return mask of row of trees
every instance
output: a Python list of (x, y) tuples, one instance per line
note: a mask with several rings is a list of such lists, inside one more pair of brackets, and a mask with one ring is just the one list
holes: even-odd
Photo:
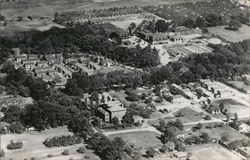
[(152, 13), (164, 18), (165, 19), (169, 20), (173, 20), (177, 25), (184, 25), (190, 28), (197, 27), (208, 27), (220, 25), (227, 25), (232, 18), (230, 17), (232, 16), (240, 22), (243, 23), (249, 23), (249, 13), (247, 8), (241, 7), (238, 5), (229, 0), (214, 0), (216, 1), (208, 2), (185, 3), (179, 4), (170, 5), (154, 6), (147, 6), (143, 7), (144, 10)]

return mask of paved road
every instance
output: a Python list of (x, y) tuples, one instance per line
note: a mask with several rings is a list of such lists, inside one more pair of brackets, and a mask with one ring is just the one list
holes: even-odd
[(111, 131), (103, 132), (104, 135), (108, 136), (113, 134), (128, 133), (133, 132), (148, 131), (154, 132), (158, 134), (160, 134), (162, 133), (158, 131), (155, 127), (149, 126), (143, 126), (145, 127), (130, 129), (123, 130)]

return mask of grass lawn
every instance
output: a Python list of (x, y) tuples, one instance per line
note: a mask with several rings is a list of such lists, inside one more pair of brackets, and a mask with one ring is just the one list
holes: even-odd
[(221, 26), (213, 27), (208, 28), (209, 32), (212, 34), (218, 35), (219, 36), (224, 39), (231, 42), (237, 42), (248, 39), (250, 38), (249, 34), (250, 32), (250, 27), (246, 25), (242, 25), (242, 26), (238, 31), (234, 31), (225, 29), (225, 26)]
[[(225, 125), (222, 127), (213, 128), (209, 129), (204, 126), (210, 125), (208, 124), (205, 125), (203, 125), (202, 129), (195, 132), (190, 131), (188, 131), (192, 133), (192, 135), (199, 135), (203, 132), (209, 133), (207, 134), (212, 138), (218, 139), (219, 140), (221, 139), (221, 135), (225, 134), (225, 133), (229, 136), (229, 140), (231, 141), (244, 139), (248, 139), (248, 137), (240, 133), (236, 130), (232, 128), (229, 126)], [(212, 126), (214, 126), (213, 124)]]
[(237, 113), (239, 117), (240, 116), (249, 115), (249, 110), (248, 106), (247, 106), (244, 104), (240, 102), (237, 99), (233, 98), (229, 98), (225, 99), (222, 99), (216, 100), (211, 104), (216, 105), (220, 105), (218, 104), (223, 103), (225, 107), (225, 109), (227, 109), (230, 114), (232, 114)]
[(188, 151), (192, 153), (191, 159), (194, 160), (228, 160), (241, 160), (242, 158), (237, 155), (236, 155), (223, 147), (219, 145), (201, 145), (197, 146), (193, 146), (187, 149)]
[(124, 31), (128, 31), (128, 27), (129, 27), (131, 23), (135, 23), (137, 27), (144, 19), (133, 19), (135, 20), (130, 20), (118, 21), (114, 21), (110, 23), (114, 25), (115, 25), (115, 26), (120, 28), (124, 30)]
[(156, 137), (161, 135), (148, 131), (138, 131), (140, 132), (136, 132), (126, 133), (116, 134), (108, 136), (108, 138), (112, 139), (116, 137), (121, 137), (125, 142), (130, 144), (134, 144), (136, 147), (145, 149), (151, 147), (159, 147), (161, 145), (161, 141)]
[(174, 115), (180, 115), (182, 116), (176, 118), (180, 119), (183, 123), (187, 123), (199, 121), (203, 119), (203, 115), (204, 115), (203, 113), (199, 113), (190, 108), (186, 107), (184, 108), (183, 108), (174, 113)]
[[(51, 138), (56, 136), (71, 135), (72, 135), (72, 133), (68, 131), (66, 127), (60, 127), (53, 129), (49, 129), (41, 132), (33, 131), (29, 131), (25, 133), (21, 134), (11, 134), (1, 135), (1, 147), (5, 152), (5, 158), (0, 160), (15, 159), (18, 157), (18, 160), (28, 158), (28, 159), (34, 157), (41, 159), (46, 159), (47, 155), (52, 155), (57, 159), (63, 160), (67, 160), (71, 158), (78, 158), (83, 155), (81, 155), (76, 153), (76, 151), (80, 146), (84, 146), (84, 144), (80, 144), (72, 146), (61, 147), (57, 147), (47, 148), (44, 144), (43, 146), (43, 141), (47, 138)], [(18, 150), (9, 150), (5, 147), (10, 143), (11, 140), (18, 140), (23, 142), (23, 148)], [(71, 155), (64, 157), (60, 157), (63, 150), (64, 151), (65, 150), (68, 149)], [(88, 150), (87, 149), (88, 155), (90, 155), (91, 156), (93, 160), (98, 160), (95, 155)], [(57, 157), (59, 156), (60, 158)]]

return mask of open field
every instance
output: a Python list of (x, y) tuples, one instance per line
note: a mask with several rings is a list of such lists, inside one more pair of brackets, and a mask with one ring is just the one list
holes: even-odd
[(116, 137), (121, 137), (126, 143), (130, 144), (130, 143), (135, 145), (136, 147), (145, 149), (151, 147), (159, 147), (161, 144), (160, 140), (156, 137), (160, 135), (153, 132), (147, 131), (140, 131), (138, 132), (124, 133), (118, 134), (114, 134), (107, 137), (111, 139), (112, 139)]
[(211, 104), (219, 106), (218, 105), (221, 103), (223, 103), (225, 107), (231, 115), (232, 114), (237, 113), (241, 118), (241, 116), (245, 116), (249, 115), (249, 107), (247, 105), (240, 102), (235, 98), (227, 98), (223, 99), (220, 99), (216, 100)]
[(133, 6), (138, 6), (155, 5), (168, 4), (172, 4), (189, 2), (208, 1), (212, 1), (210, 0), (92, 0), (92, 2), (88, 0), (79, 0), (75, 3), (73, 3), (77, 1), (67, 0), (69, 1), (61, 0), (52, 0), (54, 1), (47, 0), (47, 2), (37, 3), (31, 5), (27, 4), (23, 5), (17, 5), (19, 6), (14, 8), (16, 9), (9, 8), (11, 9), (6, 9), (6, 7), (2, 6), (1, 11), (6, 16), (7, 14), (7, 17), (17, 15), (23, 16), (34, 15), (39, 15), (52, 17), (55, 12), (78, 11), (85, 10), (102, 9), (114, 7)]
[(11, 36), (16, 33), (18, 32), (29, 31), (33, 30), (44, 31), (48, 30), (53, 27), (64, 28), (64, 26), (58, 24), (50, 21), (39, 20), (39, 21), (28, 22), (22, 21), (24, 22), (11, 21), (7, 21), (8, 25), (4, 27), (5, 26), (0, 26), (0, 36)]
[[(221, 135), (226, 134), (229, 136), (229, 140), (231, 141), (244, 139), (248, 139), (248, 137), (240, 133), (236, 130), (227, 125), (223, 125), (223, 127), (218, 127), (214, 128), (213, 125), (214, 127), (215, 122), (214, 124), (210, 123), (211, 124), (204, 124), (202, 128), (199, 130), (195, 132), (189, 131), (192, 135), (196, 135), (198, 136), (203, 132), (209, 133), (207, 134), (212, 138), (220, 140), (221, 139)], [(212, 126), (212, 128), (209, 129), (205, 127), (207, 126)]]
[(196, 146), (188, 148), (188, 151), (192, 153), (191, 159), (194, 160), (228, 160), (241, 160), (242, 158), (226, 149), (221, 146), (217, 145), (202, 145), (200, 146)]
[[(64, 157), (60, 157), (60, 160), (67, 160), (70, 158), (78, 158), (82, 156), (82, 155), (76, 153), (76, 149), (77, 149), (81, 146), (83, 146), (83, 144), (73, 145), (75, 146), (57, 147), (47, 148), (44, 144), (43, 146), (43, 141), (47, 138), (51, 138), (57, 136), (68, 135), (72, 135), (72, 133), (68, 131), (66, 127), (58, 127), (58, 128), (46, 130), (41, 132), (33, 131), (29, 131), (25, 133), (21, 134), (11, 134), (1, 135), (1, 148), (4, 149), (5, 153), (5, 159), (9, 159), (12, 158), (13, 160), (17, 159), (18, 160), (26, 158), (30, 158), (34, 157), (38, 158), (45, 159), (48, 154), (52, 155), (56, 158), (54, 159), (59, 159), (58, 156), (61, 156), (61, 152), (65, 150), (66, 149), (68, 149), (72, 155)], [(9, 144), (11, 140), (19, 140), (23, 142), (23, 148), (19, 150), (9, 150), (5, 147)], [(94, 156), (88, 151), (90, 155), (92, 155), (92, 160), (97, 160), (99, 159)]]
[(250, 39), (250, 26), (244, 25), (242, 25), (242, 26), (238, 31), (234, 31), (225, 29), (225, 26), (221, 26), (213, 27), (208, 28), (209, 32), (212, 34), (217, 35), (226, 40), (230, 42), (238, 42), (243, 40)]

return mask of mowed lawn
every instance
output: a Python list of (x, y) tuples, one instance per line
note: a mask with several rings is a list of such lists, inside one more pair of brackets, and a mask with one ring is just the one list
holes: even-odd
[(237, 42), (248, 39), (250, 38), (250, 27), (246, 25), (242, 25), (242, 26), (238, 31), (234, 31), (225, 29), (226, 26), (209, 27), (208, 29), (211, 34), (214, 34), (220, 36), (222, 38), (223, 38), (228, 41), (233, 42)]
[(156, 133), (148, 131), (138, 131), (140, 132), (136, 132), (126, 133), (116, 134), (108, 136), (108, 138), (113, 139), (117, 137), (121, 137), (127, 144), (133, 144), (138, 148), (142, 148), (144, 149), (152, 147), (155, 148), (160, 146), (161, 145), (161, 141), (156, 137), (159, 137), (160, 135)]
[[(49, 148), (44, 145), (43, 146), (43, 141), (47, 138), (57, 137), (65, 135), (72, 135), (72, 133), (67, 130), (67, 127), (60, 127), (53, 129), (49, 129), (41, 132), (33, 131), (29, 131), (25, 133), (21, 134), (11, 134), (1, 135), (1, 148), (4, 149), (5, 153), (5, 157), (0, 160), (6, 160), (10, 159), (17, 160), (28, 158), (29, 159), (33, 157), (41, 159), (46, 159), (48, 155), (53, 155), (54, 159), (67, 160), (71, 158), (78, 159), (78, 158), (83, 156), (84, 155), (77, 154), (76, 150), (81, 146), (84, 146), (84, 144), (80, 144), (72, 146), (60, 147), (55, 147)], [(15, 140), (22, 141), (23, 143), (23, 147), (22, 149), (14, 150), (9, 150), (5, 147), (9, 144), (11, 140)], [(61, 157), (61, 153), (67, 149), (68, 149), (71, 155)], [(91, 151), (87, 151), (89, 156), (91, 156), (93, 160), (98, 160)]]
[(192, 153), (191, 159), (194, 160), (239, 160), (243, 159), (239, 156), (219, 145), (198, 145), (200, 146), (196, 146), (188, 148), (187, 150)]

